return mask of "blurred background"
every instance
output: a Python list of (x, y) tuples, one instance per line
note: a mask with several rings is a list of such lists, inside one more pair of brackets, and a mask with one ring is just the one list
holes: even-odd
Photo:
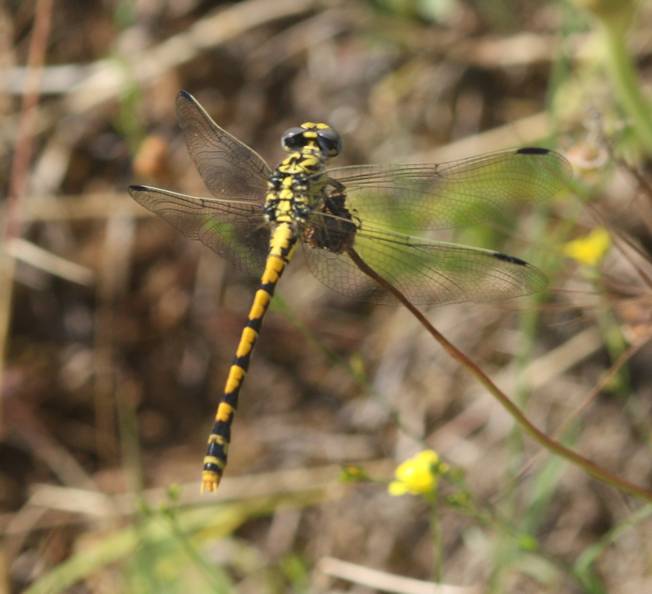
[[(144, 183), (206, 196), (176, 125), (174, 98), (182, 87), (195, 95), (217, 122), (274, 164), (281, 158), (280, 133), (306, 120), (327, 121), (341, 132), (344, 148), (337, 163), (440, 162), (513, 146), (542, 145), (565, 153), (576, 173), (566, 192), (495, 226), (470, 224), (458, 237), (465, 243), (506, 250), (543, 268), (551, 280), (548, 292), (489, 305), (462, 304), (425, 310), (431, 322), (485, 370), (538, 427), (604, 467), (640, 485), (651, 485), (651, 355), (652, 139), (652, 2), (592, 0), (246, 0), (238, 2), (140, 0), (3, 2), (0, 15), (0, 592), (57, 593), (148, 592), (396, 592), (453, 594), (575, 592), (635, 594), (652, 591), (652, 508), (552, 456), (520, 430), (507, 413), (399, 307), (371, 305), (328, 291), (297, 262), (282, 279), (242, 391), (226, 475), (216, 495), (198, 495), (199, 474), (206, 438), (256, 282), (135, 204), (125, 192), (129, 183)], [(422, 449), (434, 449), (446, 465), (428, 494), (393, 496), (386, 489), (398, 464)]]

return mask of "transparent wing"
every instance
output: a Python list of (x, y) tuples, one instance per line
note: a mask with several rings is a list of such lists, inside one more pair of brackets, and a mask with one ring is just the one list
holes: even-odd
[(267, 179), (271, 173), (269, 166), (256, 152), (217, 125), (192, 95), (182, 90), (178, 95), (176, 103), (178, 121), (183, 133), (190, 154), (208, 190), (218, 198), (257, 202), (262, 203), (267, 185)]
[[(542, 290), (548, 284), (545, 275), (533, 266), (519, 259), (499, 252), (442, 242), (426, 241), (404, 235), (366, 229), (355, 232), (352, 247), (367, 264), (416, 304), (439, 304), (469, 301), (482, 302), (525, 295)], [(326, 249), (312, 248), (304, 243), (304, 254), (311, 272), (327, 286), (338, 292), (381, 302), (392, 302), (392, 297), (360, 270), (345, 252), (337, 253)], [(331, 235), (335, 226), (327, 223)]]
[(214, 198), (199, 198), (146, 186), (134, 185), (129, 187), (129, 194), (142, 206), (161, 217), (189, 238), (199, 240), (215, 252), (231, 260), (240, 268), (251, 273), (259, 273), (263, 268), (267, 252), (269, 239), (269, 229), (264, 222), (262, 205), (244, 201), (223, 200)]
[(367, 165), (336, 168), (327, 171), (328, 176), (346, 187), (346, 204), (350, 211), (363, 222), (407, 233), (459, 227), (470, 221), (502, 221), (511, 208), (527, 201), (544, 201), (559, 192), (566, 185), (571, 174), (570, 164), (562, 155), (546, 149), (534, 148), (524, 148), (492, 153), (448, 163), (425, 165)]

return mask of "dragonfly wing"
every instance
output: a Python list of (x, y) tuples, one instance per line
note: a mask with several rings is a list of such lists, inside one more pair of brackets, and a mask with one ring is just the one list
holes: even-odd
[(258, 202), (263, 202), (267, 184), (267, 179), (271, 173), (269, 166), (255, 151), (240, 141), (216, 124), (194, 97), (185, 91), (178, 93), (176, 104), (178, 121), (183, 133), (190, 154), (206, 186), (211, 193), (219, 198)]
[(129, 187), (129, 193), (140, 205), (161, 217), (189, 238), (199, 240), (215, 252), (233, 261), (239, 268), (252, 273), (259, 273), (265, 262), (269, 240), (269, 231), (264, 222), (262, 206), (251, 202), (243, 201), (222, 200), (214, 198), (199, 198), (147, 186), (134, 185)]
[[(530, 294), (544, 289), (548, 283), (545, 275), (536, 268), (520, 259), (499, 252), (443, 242), (427, 241), (408, 236), (380, 231), (358, 230), (353, 240), (353, 248), (364, 261), (380, 275), (397, 288), (415, 304), (439, 304), (469, 301), (484, 302)], [(340, 293), (362, 296), (377, 302), (390, 302), (394, 300), (387, 293), (364, 274), (344, 252), (338, 253), (327, 250), (305, 246), (305, 255), (311, 272), (326, 285)]]
[(362, 221), (408, 233), (430, 230), (456, 228), (470, 221), (481, 222), (487, 220), (499, 221), (512, 208), (528, 201), (541, 202), (553, 196), (566, 186), (571, 174), (570, 164), (563, 156), (556, 152), (538, 148), (523, 148), (497, 152), (446, 163), (423, 165), (364, 165), (329, 169), (327, 175), (346, 187), (346, 204), (352, 214)]

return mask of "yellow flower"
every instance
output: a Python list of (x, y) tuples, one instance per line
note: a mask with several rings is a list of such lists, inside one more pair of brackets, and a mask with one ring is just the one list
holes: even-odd
[(564, 245), (563, 251), (565, 255), (583, 264), (590, 266), (596, 266), (604, 257), (611, 244), (611, 240), (609, 234), (606, 229), (600, 227), (595, 229), (585, 236), (568, 242)]
[(395, 480), (390, 483), (388, 487), (388, 491), (390, 495), (397, 496), (408, 494), (430, 494), (435, 492), (437, 485), (439, 476), (447, 472), (448, 468), (446, 464), (440, 462), (438, 454), (432, 450), (425, 450), (418, 453), (405, 461), (398, 466), (395, 472)]

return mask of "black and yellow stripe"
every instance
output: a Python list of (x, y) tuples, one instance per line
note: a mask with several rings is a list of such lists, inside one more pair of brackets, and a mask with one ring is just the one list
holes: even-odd
[[(329, 151), (319, 146), (317, 130), (332, 130), (327, 125), (308, 122), (293, 130), (284, 146), (291, 153), (279, 165), (269, 179), (268, 190), (265, 200), (265, 216), (272, 229), (269, 250), (265, 267), (237, 348), (235, 357), (229, 371), (223, 395), (218, 406), (203, 463), (201, 492), (209, 492), (217, 489), (226, 465), (232, 425), (238, 402), (239, 392), (248, 369), (252, 352), (277, 283), (291, 258), (312, 204), (323, 190), (324, 183), (321, 177)], [(330, 137), (325, 141), (335, 142)]]
[(269, 255), (244, 328), (227, 378), (223, 396), (216, 411), (215, 420), (208, 442), (207, 452), (203, 461), (201, 492), (215, 491), (218, 486), (226, 464), (232, 423), (238, 402), (238, 395), (248, 368), (251, 355), (265, 315), (274, 292), (276, 285), (292, 256), (297, 238), (291, 224), (281, 222), (271, 235)]

